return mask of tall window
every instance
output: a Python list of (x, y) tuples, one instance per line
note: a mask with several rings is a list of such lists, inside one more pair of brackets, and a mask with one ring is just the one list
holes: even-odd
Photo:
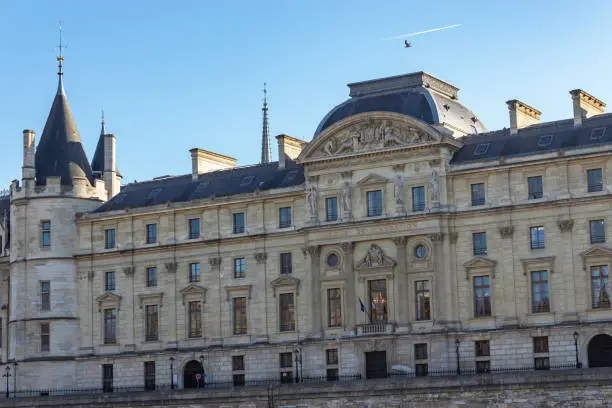
[(46, 352), (50, 351), (50, 324), (48, 323), (43, 323), (40, 325), (41, 341), (41, 351)]
[(374, 216), (378, 216), (382, 215), (382, 190), (377, 190), (373, 191), (367, 191), (367, 216), (369, 217)]
[(543, 197), (543, 185), (541, 176), (537, 176), (533, 177), (528, 177), (528, 199), (539, 199)]
[(540, 249), (545, 248), (545, 231), (543, 226), (538, 226), (534, 227), (530, 227), (530, 231), (531, 249)]
[(235, 234), (244, 233), (245, 229), (245, 216), (244, 212), (240, 212), (238, 213), (234, 213), (233, 216), (233, 233)]
[(158, 305), (146, 305), (145, 312), (145, 341), (154, 341), (158, 340)]
[(202, 325), (201, 306), (201, 302), (197, 301), (192, 301), (188, 303), (189, 311), (189, 337), (191, 338), (202, 337)]
[(103, 392), (113, 392), (113, 365), (111, 364), (103, 364), (102, 367), (102, 380)]
[(477, 360), (476, 363), (476, 371), (479, 373), (485, 373), (490, 372), (491, 368), (490, 361), (490, 346), (488, 340), (479, 340), (475, 342), (475, 356)]
[(605, 227), (604, 220), (591, 220), (590, 223), (590, 240), (591, 244), (601, 243), (605, 243), (606, 240), (605, 235)]
[(150, 390), (154, 390), (155, 388), (155, 378), (156, 372), (155, 361), (146, 361), (145, 360), (144, 365), (145, 390), (149, 391)]
[(424, 211), (426, 202), (425, 201), (425, 189), (422, 185), (418, 187), (412, 187), (412, 210), (415, 212)]
[(109, 229), (105, 229), (105, 249), (110, 249), (115, 248), (115, 240), (116, 230), (113, 228)]
[(280, 376), (282, 384), (289, 384), (293, 382), (293, 367), (292, 352), (279, 353)]
[(491, 302), (490, 291), (489, 276), (476, 276), (473, 278), (474, 292), (474, 317), (483, 317), (491, 315)]
[(531, 273), (532, 295), (532, 313), (550, 312), (549, 300), (548, 279), (548, 271), (535, 271)]
[(233, 386), (245, 386), (245, 371), (244, 356), (240, 355), (238, 356), (232, 356), (232, 362)]
[(157, 224), (147, 224), (146, 227), (146, 243), (149, 244), (156, 243), (157, 241)]
[(200, 282), (200, 264), (198, 263), (190, 263), (189, 266), (189, 282), (193, 283), (194, 282)]
[(294, 301), (294, 293), (286, 293), (284, 294), (280, 294), (279, 299), (280, 325), (280, 331), (283, 332), (295, 331), (295, 324)]
[(233, 335), (242, 335), (247, 334), (247, 306), (246, 297), (236, 297), (232, 299), (233, 305)]
[(287, 228), (291, 226), (292, 225), (291, 216), (291, 207), (283, 207), (279, 208), (279, 228)]
[(147, 267), (146, 270), (146, 287), (156, 287), (157, 285), (157, 271), (156, 267)]
[(50, 247), (51, 243), (51, 222), (48, 220), (45, 220), (41, 221), (41, 246), (44, 247)]
[(199, 218), (195, 218), (193, 219), (189, 219), (188, 223), (189, 227), (189, 238), (192, 239), (196, 239), (200, 237), (200, 220)]
[(591, 266), (591, 289), (592, 307), (593, 309), (600, 308), (610, 308), (611, 304), (610, 296), (609, 277), (609, 269), (608, 265)]
[(414, 346), (415, 371), (415, 376), (428, 376), (428, 347), (427, 343), (415, 343)]
[(233, 262), (233, 266), (234, 278), (244, 278), (245, 276), (245, 258), (241, 257), (242, 258), (234, 258)]
[(326, 199), (326, 221), (336, 221), (338, 218), (338, 208), (337, 197), (329, 197), (327, 198)]
[(291, 274), (292, 272), (292, 253), (281, 253), (280, 256), (280, 273), (283, 274)]
[(430, 282), (427, 280), (415, 281), (416, 315), (416, 320), (431, 320), (431, 297)]
[(341, 290), (338, 288), (331, 288), (327, 290), (328, 316), (328, 327), (342, 327), (342, 317), (341, 294)]
[(339, 378), (339, 371), (338, 366), (339, 362), (338, 353), (338, 349), (327, 349), (326, 352), (327, 377), (327, 381), (337, 381)]
[(105, 290), (108, 291), (113, 291), (116, 289), (115, 280), (115, 271), (105, 272)]
[(48, 311), (51, 309), (50, 304), (50, 281), (42, 281), (40, 282), (41, 294), (41, 310), (44, 311)]
[(596, 192), (603, 191), (602, 168), (594, 169), (587, 170), (588, 192)]
[(471, 205), (474, 206), (481, 206), (485, 204), (485, 198), (486, 200), (485, 191), (485, 187), (484, 183), (478, 183), (476, 184), (471, 184)]
[(368, 281), (369, 289), (370, 311), (370, 319), (372, 323), (383, 322), (387, 322), (388, 316), (387, 306), (386, 279), (381, 279), (379, 280), (372, 280)]
[(539, 356), (534, 357), (534, 368), (537, 370), (547, 370), (550, 368), (549, 361), (549, 356), (547, 355), (549, 352), (548, 336), (539, 336), (533, 338), (533, 353)]
[(116, 344), (116, 309), (112, 308), (110, 309), (104, 309), (104, 344)]
[(479, 233), (473, 233), (473, 254), (476, 255), (486, 255), (487, 253), (487, 243), (486, 234), (485, 232), (481, 232)]

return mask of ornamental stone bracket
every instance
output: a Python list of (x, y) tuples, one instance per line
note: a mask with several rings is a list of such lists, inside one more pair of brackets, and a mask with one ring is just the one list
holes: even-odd
[(139, 299), (140, 309), (144, 308), (145, 304), (156, 304), (160, 307), (164, 306), (163, 305), (163, 298), (164, 294), (165, 293), (162, 292), (158, 293), (144, 294), (138, 295)]
[(485, 273), (490, 275), (494, 280), (497, 261), (489, 258), (480, 256), (476, 256), (463, 264), (466, 272), (466, 280), (469, 280), (470, 276), (471, 276), (477, 273)]
[(499, 233), (501, 238), (504, 239), (509, 239), (513, 237), (514, 230), (514, 226), (510, 225), (499, 226)]
[(231, 300), (231, 293), (234, 292), (241, 292), (247, 294), (248, 300), (251, 300), (252, 287), (251, 283), (247, 285), (243, 285), (227, 286), (225, 287), (226, 295), (226, 300), (229, 301)]
[(552, 275), (554, 272), (554, 268), (555, 256), (544, 256), (542, 257), (528, 258), (524, 258), (520, 260), (522, 264), (523, 268), (523, 275), (527, 276), (528, 272), (532, 270), (548, 270)]
[(98, 304), (98, 312), (102, 312), (103, 309), (108, 308), (107, 306), (114, 307), (118, 310), (120, 310), (121, 300), (121, 296), (111, 292), (106, 292), (95, 299)]
[(220, 268), (222, 260), (222, 258), (220, 257), (213, 257), (209, 258), (209, 264), (213, 270), (214, 269)]
[(569, 232), (573, 229), (574, 221), (571, 219), (567, 219), (563, 220), (558, 220), (558, 225), (559, 229), (562, 233)]
[(259, 253), (255, 253), (254, 257), (255, 257), (257, 263), (261, 264), (266, 262), (267, 258), (267, 253), (265, 252), (257, 252)]
[(583, 270), (587, 270), (588, 264), (607, 263), (612, 263), (612, 248), (607, 247), (602, 245), (594, 245), (580, 254), (583, 262)]
[(169, 263), (165, 263), (166, 271), (171, 274), (175, 274), (177, 270), (177, 262), (167, 262)]
[(300, 279), (290, 276), (280, 276), (269, 283), (273, 289), (273, 296), (276, 297), (278, 289), (283, 287), (287, 287), (291, 288), (295, 291), (296, 295), (299, 295), (299, 291)]
[(312, 257), (318, 257), (320, 253), (321, 246), (319, 245), (313, 245), (309, 246), (305, 246), (303, 249), (303, 253), (305, 258), (308, 255), (310, 255), (312, 259)]
[(134, 267), (134, 266), (123, 267), (123, 271), (126, 277), (130, 277), (134, 275), (135, 268)]
[(183, 299), (182, 300), (183, 306), (190, 299), (194, 299), (200, 300), (201, 298), (203, 304), (206, 303), (206, 297), (207, 289), (201, 286), (193, 283), (180, 290)]

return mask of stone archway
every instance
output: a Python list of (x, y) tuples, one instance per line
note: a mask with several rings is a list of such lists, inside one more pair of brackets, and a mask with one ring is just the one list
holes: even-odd
[(589, 367), (612, 367), (612, 337), (605, 334), (600, 334), (593, 337), (588, 344), (588, 359)]
[(184, 388), (201, 388), (205, 386), (205, 372), (201, 363), (195, 360), (190, 360), (185, 366), (183, 372), (183, 384)]

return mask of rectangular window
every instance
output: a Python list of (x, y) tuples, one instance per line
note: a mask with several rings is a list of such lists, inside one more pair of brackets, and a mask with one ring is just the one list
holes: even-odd
[(292, 272), (292, 253), (281, 253), (280, 256), (280, 274), (291, 274)]
[(291, 207), (283, 207), (279, 208), (279, 228), (287, 228), (291, 226), (292, 225), (291, 214)]
[(487, 243), (486, 234), (485, 232), (481, 232), (479, 233), (473, 233), (473, 254), (477, 256), (480, 255), (487, 255)]
[(485, 191), (485, 187), (484, 183), (478, 183), (476, 184), (471, 184), (471, 205), (474, 206), (481, 206), (485, 204), (485, 198), (486, 200)]
[(326, 372), (327, 376), (327, 381), (336, 381), (339, 379), (338, 358), (338, 349), (326, 349), (326, 360), (327, 368)]
[(288, 332), (295, 331), (295, 325), (294, 302), (294, 293), (283, 293), (285, 294), (280, 294), (279, 299), (280, 325), (280, 332)]
[(115, 271), (105, 272), (105, 290), (108, 291), (112, 291), (116, 290), (115, 279)]
[(232, 356), (232, 363), (233, 385), (236, 386), (245, 386), (245, 371), (244, 356)]
[(244, 233), (245, 231), (245, 216), (244, 212), (240, 212), (238, 213), (234, 213), (233, 216), (233, 233), (236, 234)]
[(486, 360), (482, 361), (477, 361), (476, 364), (476, 372), (479, 373), (488, 373), (491, 371), (490, 360)]
[(146, 227), (146, 243), (149, 244), (156, 243), (157, 241), (157, 224), (147, 224)]
[(605, 227), (604, 220), (591, 220), (590, 223), (590, 238), (591, 244), (604, 243), (606, 242), (605, 233)]
[(189, 238), (192, 239), (196, 239), (200, 237), (200, 220), (199, 218), (195, 218), (193, 219), (189, 219), (188, 224), (189, 222)]
[(609, 280), (609, 269), (608, 265), (591, 266), (591, 287), (592, 307), (593, 309), (606, 308), (610, 308), (611, 306)]
[(427, 360), (428, 358), (428, 352), (427, 343), (418, 343), (414, 344), (414, 350), (415, 360)]
[(549, 370), (550, 366), (549, 365), (549, 357), (536, 357), (538, 358), (534, 358), (534, 366), (535, 370)]
[(112, 308), (110, 309), (104, 309), (104, 344), (116, 344), (116, 309)]
[(328, 316), (328, 327), (342, 327), (342, 319), (341, 294), (341, 290), (338, 288), (331, 288), (327, 290)]
[(232, 299), (233, 305), (233, 335), (243, 335), (247, 334), (247, 297), (236, 297)]
[(539, 199), (543, 197), (543, 185), (541, 176), (537, 176), (533, 177), (528, 177), (528, 199)]
[(489, 276), (485, 275), (486, 276), (476, 276), (473, 278), (474, 292), (474, 317), (480, 317), (491, 316), (491, 300), (490, 293)]
[(418, 377), (424, 376), (428, 376), (428, 364), (425, 363), (415, 364), (415, 376)]
[(372, 280), (368, 281), (370, 306), (370, 319), (371, 323), (380, 323), (387, 322), (388, 317), (387, 310), (386, 280), (384, 278), (379, 280)]
[(50, 324), (48, 323), (43, 323), (40, 325), (41, 335), (41, 351), (46, 352), (50, 351)]
[(540, 249), (545, 248), (545, 231), (543, 226), (538, 226), (534, 227), (530, 227), (530, 231), (531, 249)]
[(193, 301), (188, 303), (189, 311), (189, 338), (197, 338), (202, 336), (202, 323), (201, 306), (201, 302), (197, 301)]
[(109, 229), (105, 229), (105, 249), (110, 249), (115, 248), (115, 240), (116, 230), (113, 228)]
[(588, 192), (596, 192), (603, 191), (602, 168), (594, 169), (587, 170)]
[(382, 190), (377, 190), (373, 191), (367, 191), (367, 217), (377, 216), (381, 216), (383, 207), (382, 198)]
[(548, 337), (546, 336), (540, 336), (536, 337), (533, 337), (533, 351), (535, 354), (542, 353), (547, 353), (549, 352), (549, 348)]
[(144, 366), (145, 389), (147, 391), (155, 390), (155, 382), (156, 368), (155, 361), (144, 361)]
[(548, 280), (548, 271), (535, 271), (531, 273), (532, 295), (532, 313), (541, 313), (550, 311), (549, 299)]
[(245, 276), (245, 258), (241, 257), (242, 258), (234, 258), (233, 263), (233, 268), (234, 278), (244, 278)]
[(45, 220), (41, 221), (41, 246), (44, 247), (50, 247), (51, 243), (51, 222), (48, 220)]
[(416, 212), (420, 211), (424, 211), (425, 207), (425, 189), (422, 185), (418, 187), (412, 187), (412, 211)]
[(190, 263), (189, 266), (189, 282), (193, 283), (194, 282), (200, 282), (200, 263)]
[(284, 384), (288, 384), (293, 382), (293, 375), (292, 368), (293, 370), (292, 352), (286, 352), (284, 353), (280, 353), (279, 356), (281, 383)]
[(109, 392), (113, 392), (113, 365), (111, 364), (103, 364), (102, 367), (102, 372), (103, 392), (107, 393)]
[(478, 357), (489, 357), (490, 353), (489, 340), (478, 340), (480, 341), (475, 341), (475, 356)]
[(50, 311), (51, 307), (50, 306), (50, 281), (42, 281), (40, 282), (41, 292), (41, 310), (44, 311)]
[(416, 320), (431, 320), (431, 295), (430, 284), (428, 280), (423, 280), (421, 281), (416, 281), (415, 284), (416, 316)]
[(336, 221), (338, 218), (338, 208), (337, 197), (329, 197), (327, 198), (326, 199), (326, 221)]
[(146, 305), (145, 314), (145, 341), (158, 341), (158, 305)]
[(146, 270), (146, 287), (157, 287), (157, 271), (156, 267), (147, 267)]

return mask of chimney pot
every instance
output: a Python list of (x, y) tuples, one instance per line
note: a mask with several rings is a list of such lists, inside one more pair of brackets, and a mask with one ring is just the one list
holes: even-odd
[(574, 121), (574, 126), (578, 127), (582, 125), (582, 121), (587, 118), (604, 113), (605, 111), (606, 104), (602, 101), (580, 89), (574, 89), (569, 92), (572, 98)]
[(540, 121), (541, 112), (519, 100), (515, 99), (506, 102), (509, 110), (510, 124), (510, 134), (516, 134), (519, 129), (539, 123)]
[(202, 149), (196, 148), (190, 149), (192, 164), (192, 179), (197, 180), (199, 175), (213, 171), (231, 169), (236, 167), (237, 159)]

